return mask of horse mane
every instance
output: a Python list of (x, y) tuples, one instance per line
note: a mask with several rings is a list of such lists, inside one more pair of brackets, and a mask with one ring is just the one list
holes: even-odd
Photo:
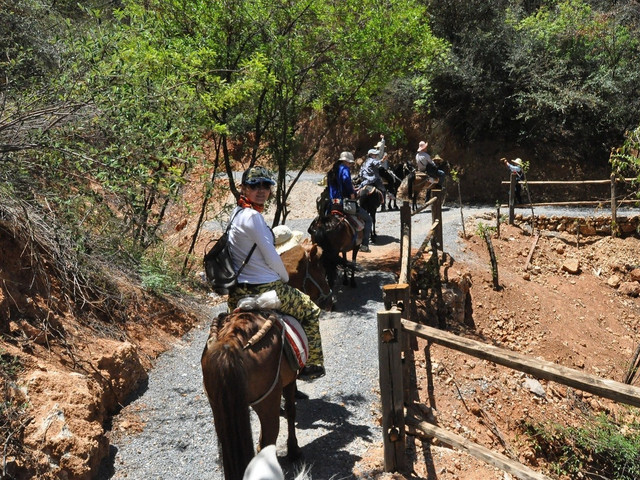
[(298, 273), (301, 263), (305, 256), (305, 248), (300, 244), (294, 246), (280, 255), (286, 269), (290, 276), (293, 276)]

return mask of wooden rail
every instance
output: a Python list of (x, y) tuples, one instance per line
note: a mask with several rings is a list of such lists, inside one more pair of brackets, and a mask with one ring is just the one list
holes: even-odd
[(538, 378), (549, 380), (582, 390), (604, 398), (634, 406), (640, 407), (640, 388), (607, 379), (602, 378), (547, 361), (530, 357), (502, 348), (449, 333), (435, 328), (417, 324), (406, 320), (402, 320), (402, 328), (406, 331), (437, 344), (465, 353), (469, 355), (533, 375)]
[[(528, 181), (525, 183), (532, 185), (559, 185), (563, 184), (570, 185), (593, 184), (610, 184), (611, 180), (605, 180), (586, 180), (564, 181)], [(636, 180), (635, 178), (624, 178), (623, 180), (626, 182), (630, 182)], [(502, 181), (501, 183), (504, 185), (508, 185), (512, 182), (508, 181)]]
[[(636, 178), (629, 178), (619, 179), (612, 173), (610, 179), (600, 180), (588, 180), (556, 181), (552, 180), (546, 181), (529, 181), (525, 179), (525, 185), (576, 185), (599, 184), (610, 184), (611, 193), (610, 198), (596, 201), (588, 200), (583, 201), (531, 203), (524, 205), (516, 205), (522, 207), (527, 206), (531, 207), (540, 206), (567, 206), (590, 205), (598, 205), (611, 204), (611, 221), (614, 226), (617, 222), (617, 206), (626, 203), (636, 203), (638, 200), (618, 200), (616, 194), (616, 183), (619, 181), (632, 182)], [(501, 207), (509, 207), (509, 224), (513, 226), (515, 219), (515, 187), (518, 182), (516, 175), (511, 175), (510, 181), (503, 181), (500, 183), (510, 185), (509, 194), (509, 201), (507, 205), (501, 205)], [(612, 227), (611, 234), (615, 237), (615, 232)]]
[[(640, 407), (640, 388), (591, 375), (543, 360), (526, 356), (509, 350), (455, 335), (440, 329), (417, 324), (411, 321), (410, 274), (412, 263), (430, 244), (438, 257), (436, 235), (438, 231), (442, 232), (441, 209), (431, 208), (437, 212), (438, 217), (432, 215), (433, 221), (431, 228), (415, 257), (411, 256), (411, 215), (409, 203), (405, 201), (401, 209), (401, 262), (400, 284), (383, 286), (384, 311), (378, 312), (379, 357), (384, 457), (384, 468), (386, 472), (409, 471), (406, 454), (406, 434), (419, 435), (429, 438), (437, 438), (443, 443), (464, 451), (507, 472), (521, 480), (550, 480), (546, 476), (502, 455), (487, 449), (405, 412), (405, 405), (412, 405), (418, 394), (410, 389), (414, 366), (413, 351), (417, 350), (417, 338), (422, 338), (434, 343), (529, 374), (538, 378), (556, 382), (625, 404)], [(432, 205), (442, 205), (435, 200)]]

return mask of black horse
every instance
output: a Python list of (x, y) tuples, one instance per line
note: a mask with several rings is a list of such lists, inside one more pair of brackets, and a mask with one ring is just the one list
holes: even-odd
[(372, 220), (372, 227), (370, 239), (374, 244), (377, 236), (376, 231), (376, 211), (384, 201), (384, 194), (379, 189), (372, 185), (368, 185), (361, 188), (358, 193), (360, 206), (368, 212)]
[[(388, 205), (388, 210), (398, 210), (397, 202), (396, 198), (397, 190), (401, 183), (403, 176), (402, 172), (399, 176), (396, 172), (397, 168), (398, 167), (390, 169), (380, 168), (379, 172), (381, 177), (385, 183), (387, 191), (387, 194), (389, 194)], [(383, 200), (382, 206), (382, 210), (386, 209), (385, 208), (385, 204)]]

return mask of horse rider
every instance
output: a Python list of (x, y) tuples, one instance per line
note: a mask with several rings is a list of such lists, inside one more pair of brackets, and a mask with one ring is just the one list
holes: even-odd
[[(327, 181), (329, 189), (329, 194), (332, 205), (337, 205), (341, 210), (344, 199), (356, 199), (356, 193), (352, 183), (350, 167), (355, 164), (354, 156), (351, 152), (345, 151), (341, 153), (339, 158), (334, 164), (327, 176)], [(369, 244), (372, 227), (372, 220), (368, 212), (359, 205), (357, 205), (356, 215), (365, 223), (362, 244), (358, 251), (365, 252), (370, 252)]]
[(438, 166), (427, 152), (428, 142), (420, 141), (416, 156), (415, 158), (416, 162), (417, 176), (421, 174), (430, 176), (430, 177), (438, 179), (438, 183), (443, 190), (445, 186), (445, 172), (437, 167)]
[[(377, 158), (380, 162), (379, 171), (381, 177), (385, 176), (385, 178), (389, 183), (393, 183), (395, 179), (399, 183), (402, 181), (396, 175), (390, 167), (387, 154), (385, 152), (386, 145), (383, 133), (380, 136), (380, 140), (374, 147), (378, 152)], [(395, 202), (396, 198), (394, 194), (390, 189), (386, 189), (386, 194), (389, 198), (389, 202)], [(382, 206), (382, 211), (386, 210), (386, 199), (383, 199)], [(384, 195), (385, 190), (382, 190)]]
[(362, 180), (360, 184), (360, 189), (368, 185), (372, 185), (383, 193), (383, 199), (386, 192), (386, 190), (379, 171), (381, 167), (381, 162), (379, 159), (380, 150), (373, 148), (368, 151), (367, 156), (360, 170), (360, 176)]
[(243, 297), (256, 296), (274, 289), (281, 303), (280, 311), (296, 318), (304, 329), (309, 341), (309, 356), (306, 366), (301, 370), (299, 378), (306, 379), (316, 378), (325, 374), (319, 324), (320, 308), (312, 301), (310, 297), (292, 286), (288, 285), (289, 275), (276, 249), (274, 233), (267, 225), (262, 214), (265, 204), (271, 193), (271, 188), (275, 183), (267, 169), (261, 166), (254, 166), (243, 172), (237, 206), (231, 214), (231, 226), (229, 230), (229, 243), (234, 267), (237, 272), (255, 244), (254, 252), (238, 276), (238, 285), (230, 290), (227, 302), (230, 311), (234, 311)]

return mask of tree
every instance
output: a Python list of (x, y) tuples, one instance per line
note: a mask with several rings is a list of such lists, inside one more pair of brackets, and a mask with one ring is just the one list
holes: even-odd
[[(394, 75), (411, 70), (415, 58), (425, 59), (441, 48), (441, 43), (431, 41), (429, 30), (419, 27), (422, 9), (413, 3), (354, 0), (347, 2), (301, 2), (232, 0), (146, 1), (144, 6), (132, 0), (115, 16), (118, 22), (113, 32), (97, 25), (92, 36), (83, 45), (84, 61), (93, 62), (85, 94), (91, 96), (98, 114), (89, 138), (93, 156), (111, 164), (113, 174), (102, 177), (120, 194), (127, 193), (128, 215), (144, 227), (159, 192), (167, 200), (166, 187), (182, 180), (190, 167), (189, 162), (175, 172), (176, 158), (185, 163), (185, 153), (191, 154), (199, 139), (207, 138), (229, 179), (231, 192), (238, 195), (232, 176), (236, 160), (247, 157), (249, 166), (259, 161), (278, 171), (276, 224), (286, 218), (288, 193), (286, 172), (293, 167), (303, 170), (309, 165), (323, 137), (351, 104), (363, 104), (382, 89)], [(324, 122), (310, 151), (301, 151), (300, 132), (309, 122)], [(130, 174), (142, 180), (137, 187), (121, 181)]]
[(640, 189), (637, 189), (638, 183), (640, 183), (640, 125), (633, 130), (626, 132), (624, 143), (619, 147), (613, 150), (610, 157), (610, 161), (615, 174), (621, 177), (632, 175), (636, 177), (636, 194), (640, 199)]
[(592, 153), (594, 149), (607, 151), (620, 141), (620, 136), (630, 124), (637, 124), (640, 114), (640, 103), (638, 96), (640, 57), (638, 34), (625, 25), (611, 12), (597, 12), (582, 0), (567, 0), (542, 8), (535, 14), (518, 21), (512, 17), (510, 21), (518, 35), (507, 64), (514, 83), (514, 99), (518, 112), (516, 116), (527, 136), (571, 143), (584, 146), (583, 154)]

